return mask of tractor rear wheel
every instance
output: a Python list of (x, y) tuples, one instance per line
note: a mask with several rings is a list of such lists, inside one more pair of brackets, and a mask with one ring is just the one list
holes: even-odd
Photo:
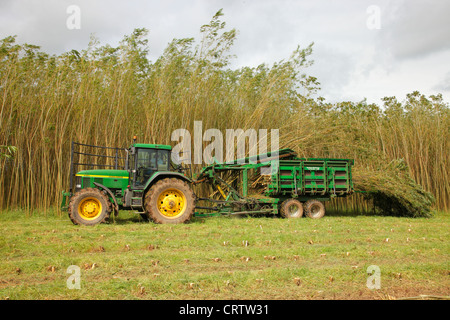
[(313, 199), (306, 201), (305, 206), (306, 215), (311, 218), (316, 219), (322, 218), (325, 214), (325, 207), (323, 203), (323, 202)]
[(174, 224), (183, 223), (189, 221), (194, 213), (195, 205), (195, 196), (191, 188), (185, 181), (175, 178), (165, 178), (155, 183), (146, 194), (145, 199), (145, 208), (149, 218), (155, 223), (166, 224)]
[(280, 213), (282, 217), (287, 218), (298, 218), (302, 217), (303, 213), (303, 207), (300, 201), (299, 201), (295, 199), (288, 199), (284, 201), (283, 201), (280, 208)]
[(112, 205), (107, 195), (98, 189), (94, 188), (87, 188), (81, 190), (71, 197), (69, 204), (68, 211), (69, 217), (74, 224), (87, 225), (91, 226), (108, 221), (112, 210)]

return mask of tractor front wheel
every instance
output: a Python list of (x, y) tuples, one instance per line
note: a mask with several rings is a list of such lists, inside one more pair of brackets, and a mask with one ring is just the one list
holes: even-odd
[(186, 182), (176, 178), (165, 178), (155, 183), (146, 194), (145, 199), (145, 208), (149, 218), (155, 223), (166, 224), (174, 224), (183, 223), (189, 221), (194, 213), (195, 205), (195, 196), (191, 188)]
[(74, 224), (87, 225), (91, 226), (108, 221), (112, 210), (112, 206), (108, 196), (98, 189), (94, 188), (87, 188), (81, 190), (71, 197), (68, 210), (69, 217)]

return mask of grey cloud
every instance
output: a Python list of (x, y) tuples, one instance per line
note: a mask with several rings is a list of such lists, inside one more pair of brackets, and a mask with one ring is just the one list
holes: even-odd
[(381, 46), (390, 51), (393, 56), (397, 59), (412, 58), (418, 58), (450, 48), (450, 24), (448, 18), (448, 14), (450, 11), (450, 1), (446, 0), (435, 0), (431, 1), (415, 0), (409, 0), (390, 4), (383, 12), (382, 21)]
[(439, 92), (450, 92), (450, 72), (447, 72), (447, 73), (442, 80), (435, 85), (434, 84), (433, 89)]

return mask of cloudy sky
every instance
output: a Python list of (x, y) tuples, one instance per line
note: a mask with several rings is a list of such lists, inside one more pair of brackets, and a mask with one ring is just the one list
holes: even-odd
[[(232, 67), (251, 66), (287, 59), (297, 46), (305, 47), (314, 41), (313, 64), (307, 73), (318, 78), (322, 88), (319, 94), (331, 102), (347, 100), (358, 101), (366, 98), (369, 103), (381, 104), (381, 97), (394, 96), (403, 101), (407, 93), (417, 90), (426, 95), (442, 93), (447, 102), (450, 98), (450, 23), (447, 16), (450, 11), (450, 0), (398, 0), (394, 1), (360, 0), (285, 0), (167, 0), (161, 1), (141, 0), (0, 0), (0, 38), (16, 34), (18, 42), (39, 45), (43, 51), (57, 54), (74, 49), (81, 50), (86, 48), (92, 33), (104, 44), (117, 45), (120, 40), (137, 28), (146, 27), (149, 31), (150, 60), (155, 60), (173, 38), (198, 37), (201, 25), (208, 23), (213, 15), (222, 8), (228, 29), (235, 28), (239, 32), (232, 53), (236, 55)], [(69, 29), (68, 24), (73, 26), (73, 4), (79, 9), (79, 28)]]

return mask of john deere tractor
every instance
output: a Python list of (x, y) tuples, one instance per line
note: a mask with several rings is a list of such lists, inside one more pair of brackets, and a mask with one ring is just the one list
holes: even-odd
[[(192, 217), (195, 207), (196, 197), (191, 187), (192, 180), (185, 175), (181, 166), (175, 165), (171, 162), (171, 146), (165, 145), (136, 143), (135, 138), (130, 148), (124, 149), (89, 145), (72, 142), (71, 157), (70, 192), (63, 192), (63, 200), (62, 207), (68, 210), (68, 215), (74, 224), (87, 225), (95, 225), (107, 221), (112, 214), (118, 215), (119, 209), (133, 210), (145, 218), (157, 223), (173, 224), (187, 222)], [(81, 166), (89, 170), (75, 171)], [(91, 150), (102, 150), (103, 155)], [(96, 160), (89, 164), (93, 156)], [(121, 156), (121, 152), (125, 152), (125, 156)], [(85, 151), (80, 153), (81, 147)]]

